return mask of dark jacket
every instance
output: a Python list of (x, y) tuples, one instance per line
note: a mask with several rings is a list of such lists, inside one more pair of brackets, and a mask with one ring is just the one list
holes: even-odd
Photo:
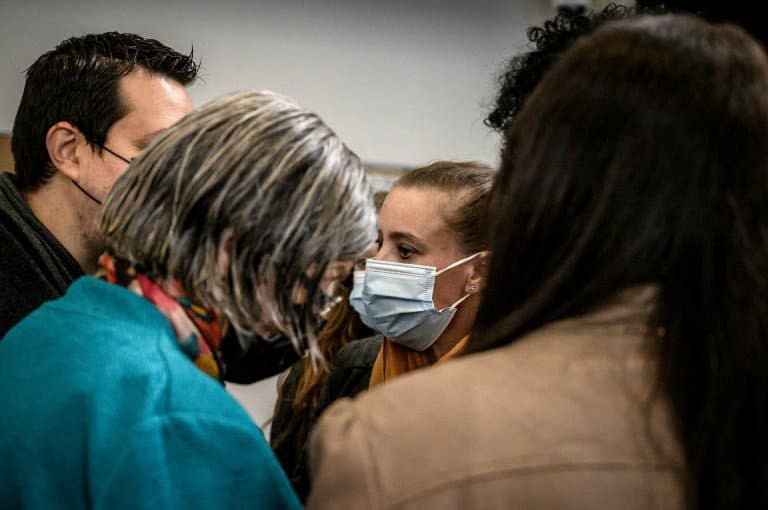
[(61, 296), (75, 279), (83, 274), (82, 269), (71, 255), (42, 223), (38, 220), (17, 189), (14, 175), (9, 173), (0, 173), (0, 339), (14, 325), (44, 302)]
[[(339, 350), (326, 384), (320, 394), (312, 423), (317, 420), (325, 409), (336, 400), (343, 397), (352, 397), (367, 390), (372, 369), (382, 343), (382, 336), (375, 336), (350, 342)], [(293, 419), (292, 403), (305, 370), (304, 360), (299, 360), (291, 368), (282, 384), (271, 427), (271, 445), (299, 497), (304, 501), (308, 495), (310, 487), (307, 466), (306, 445), (302, 445), (302, 450), (297, 449), (296, 441), (300, 438), (284, 440), (278, 445), (275, 440), (281, 436)]]
[(327, 383), (320, 395), (315, 414), (315, 419), (319, 418), (323, 411), (335, 401), (340, 398), (347, 397), (351, 398), (368, 389), (373, 366), (381, 347), (384, 338), (380, 335), (367, 338), (348, 343), (338, 353), (334, 366), (329, 375)]

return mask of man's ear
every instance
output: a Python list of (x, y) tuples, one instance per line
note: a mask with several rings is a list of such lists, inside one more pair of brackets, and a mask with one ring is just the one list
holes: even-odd
[(74, 181), (79, 181), (80, 175), (80, 151), (78, 150), (83, 144), (87, 145), (85, 138), (79, 130), (69, 122), (60, 121), (49, 128), (46, 137), (46, 146), (50, 160), (55, 168)]
[(486, 280), (490, 263), (490, 251), (485, 251), (479, 252), (481, 253), (476, 259), (471, 262), (472, 270), (466, 285), (465, 292), (471, 294), (477, 293), (482, 291), (485, 285)]

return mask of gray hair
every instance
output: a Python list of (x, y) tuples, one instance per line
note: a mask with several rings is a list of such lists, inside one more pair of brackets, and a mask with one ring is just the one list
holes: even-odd
[[(268, 318), (290, 338), (297, 349), (308, 348), (313, 360), (319, 359), (315, 341), (316, 318), (310, 310), (319, 295), (318, 284), (325, 268), (334, 260), (352, 260), (369, 247), (376, 237), (376, 220), (370, 189), (359, 160), (318, 116), (303, 108), (287, 97), (266, 91), (236, 93), (211, 102), (195, 110), (154, 140), (150, 147), (132, 162), (126, 173), (118, 179), (105, 202), (98, 223), (110, 252), (151, 275), (176, 278), (199, 304), (217, 307), (238, 332), (248, 336), (261, 318)], [(311, 283), (306, 304), (294, 304), (295, 291), (308, 276)]]

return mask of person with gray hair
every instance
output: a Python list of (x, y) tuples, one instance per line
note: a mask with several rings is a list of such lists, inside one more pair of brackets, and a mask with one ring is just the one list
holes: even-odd
[(109, 249), (101, 258), (99, 278), (83, 276), (59, 299), (46, 303), (14, 327), (0, 343), (0, 403), (5, 417), (0, 423), (0, 500), (14, 508), (68, 507), (77, 508), (300, 508), (300, 504), (258, 428), (222, 386), (229, 362), (221, 347), (225, 337), (244, 343), (283, 334), (297, 350), (307, 350), (314, 363), (323, 364), (314, 341), (320, 314), (336, 302), (325, 293), (350, 271), (353, 262), (376, 238), (375, 212), (360, 161), (319, 118), (285, 97), (269, 92), (244, 92), (218, 99), (196, 110), (159, 137), (130, 166), (109, 194), (98, 222)]

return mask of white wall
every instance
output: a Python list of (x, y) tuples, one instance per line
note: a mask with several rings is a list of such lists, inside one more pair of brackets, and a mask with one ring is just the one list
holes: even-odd
[[(526, 26), (539, 22), (553, 12), (551, 0), (438, 0), (322, 1), (136, 0), (132, 1), (0, 0), (0, 131), (10, 131), (23, 86), (23, 70), (41, 54), (69, 36), (111, 30), (130, 31), (154, 37), (182, 51), (193, 47), (203, 63), (203, 80), (190, 90), (196, 104), (236, 89), (267, 88), (288, 94), (318, 112), (365, 161), (415, 166), (439, 158), (496, 161), (498, 138), (481, 123), (494, 93), (494, 78), (505, 58), (524, 47)], [(271, 380), (253, 388), (233, 388), (257, 421), (262, 422), (271, 414), (275, 381)]]
[(495, 162), (498, 140), (482, 123), (487, 104), (493, 98), (494, 76), (503, 60), (523, 45), (525, 25), (539, 21), (553, 10), (550, 0), (382, 1), (262, 1), (232, 0), (38, 1), (0, 0), (0, 130), (10, 131), (23, 84), (23, 71), (39, 55), (70, 35), (111, 30), (132, 31), (157, 38), (183, 51), (193, 46), (203, 61), (204, 81), (190, 90), (196, 104), (237, 89), (266, 88), (286, 93), (321, 114), (365, 161), (413, 165), (440, 158), (470, 158)]

